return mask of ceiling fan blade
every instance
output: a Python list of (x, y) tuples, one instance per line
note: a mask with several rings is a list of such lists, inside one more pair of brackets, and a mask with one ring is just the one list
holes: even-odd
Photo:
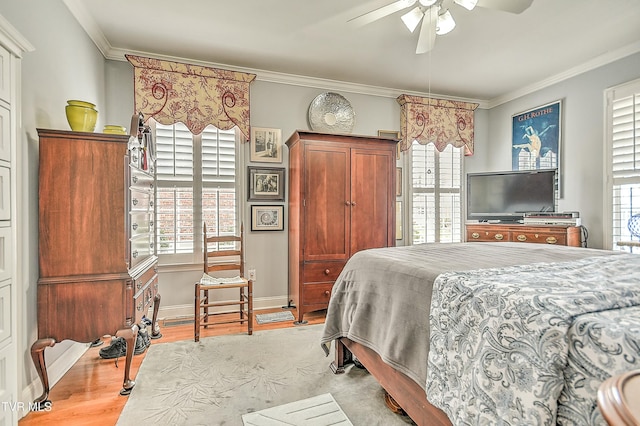
[(348, 22), (354, 25), (358, 26), (362, 26), (373, 22), (415, 4), (417, 0), (398, 0), (394, 2), (354, 18), (350, 19)]
[(521, 13), (532, 5), (533, 0), (478, 0), (477, 6), (490, 9), (495, 9), (517, 14)]
[(416, 48), (416, 54), (421, 54), (429, 51), (435, 46), (436, 32), (436, 26), (438, 17), (437, 10), (431, 8), (426, 11), (422, 21), (422, 23)]

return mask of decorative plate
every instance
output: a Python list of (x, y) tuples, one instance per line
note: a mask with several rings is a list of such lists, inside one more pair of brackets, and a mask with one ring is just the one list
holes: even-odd
[(326, 92), (317, 96), (311, 103), (309, 107), (308, 116), (309, 123), (312, 130), (316, 131), (332, 133), (351, 133), (355, 123), (355, 113), (351, 105), (347, 99), (339, 94), (331, 92)]

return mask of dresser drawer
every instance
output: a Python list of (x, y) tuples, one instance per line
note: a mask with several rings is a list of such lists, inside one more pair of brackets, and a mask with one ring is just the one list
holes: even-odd
[(131, 180), (130, 184), (132, 189), (137, 189), (145, 191), (154, 190), (154, 180), (152, 176), (132, 166), (131, 171)]
[(304, 264), (303, 281), (305, 283), (309, 283), (335, 281), (345, 265), (345, 262), (309, 262)]
[(134, 298), (135, 319), (134, 323), (137, 324), (141, 321), (142, 317), (147, 313), (149, 309), (153, 304), (154, 298), (158, 291), (158, 276), (154, 275), (152, 279), (143, 287), (141, 291), (137, 292)]
[(497, 241), (509, 241), (510, 235), (508, 231), (482, 230), (467, 230), (467, 241), (482, 241), (486, 242)]
[(154, 232), (153, 225), (153, 218), (151, 213), (143, 213), (131, 213), (131, 228), (130, 233), (132, 237), (143, 234), (152, 234), (152, 236)]
[(517, 242), (540, 243), (547, 244), (566, 245), (566, 234), (561, 233), (527, 232), (512, 232), (512, 241)]
[(147, 258), (154, 253), (153, 247), (152, 234), (145, 233), (145, 234), (136, 235), (130, 239), (130, 267), (133, 267), (140, 263), (143, 260)]
[(130, 190), (130, 206), (132, 212), (146, 212), (153, 211), (153, 198), (150, 193), (151, 192), (146, 191), (134, 190)]
[(315, 284), (303, 284), (304, 287), (302, 295), (302, 305), (328, 305), (331, 294), (333, 283), (317, 283)]

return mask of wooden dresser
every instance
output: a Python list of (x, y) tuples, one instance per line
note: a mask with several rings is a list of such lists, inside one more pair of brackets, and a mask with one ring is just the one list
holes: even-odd
[(396, 140), (365, 136), (322, 134), (314, 132), (295, 131), (286, 143), (289, 149), (289, 305), (297, 307), (298, 316), (297, 323), (301, 323), (305, 313), (327, 308), (333, 284), (348, 259), (356, 252), (365, 249), (395, 245), (395, 204)]
[(139, 323), (153, 304), (152, 337), (158, 337), (157, 316), (160, 299), (158, 292), (157, 259), (154, 248), (155, 190), (155, 164), (140, 162), (139, 150), (129, 151), (129, 136), (39, 129), (39, 278), (37, 288), (38, 340), (32, 345), (31, 354), (43, 385), (43, 394), (35, 403), (48, 403), (49, 384), (44, 358), (44, 349), (66, 339), (82, 342), (91, 342), (105, 335), (123, 336), (128, 342), (122, 394), (127, 395), (136, 383), (128, 377)]
[(582, 235), (580, 227), (564, 225), (542, 225), (504, 224), (495, 224), (480, 223), (476, 224), (466, 224), (466, 241), (471, 242), (475, 241), (490, 242), (521, 242), (551, 244), (582, 247)]

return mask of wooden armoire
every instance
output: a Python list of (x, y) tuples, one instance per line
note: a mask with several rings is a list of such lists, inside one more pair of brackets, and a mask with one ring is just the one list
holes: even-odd
[(106, 335), (122, 336), (128, 341), (122, 394), (127, 395), (136, 383), (128, 377), (139, 323), (153, 304), (152, 338), (159, 337), (157, 315), (160, 298), (158, 291), (157, 258), (154, 246), (155, 194), (154, 162), (143, 162), (139, 146), (131, 149), (129, 135), (122, 135), (39, 129), (39, 278), (37, 288), (38, 340), (32, 345), (31, 355), (43, 385), (43, 394), (35, 402), (39, 404), (48, 404), (49, 383), (43, 350), (65, 339), (81, 342), (92, 342)]
[(296, 323), (302, 323), (305, 313), (327, 308), (333, 284), (349, 258), (355, 253), (361, 250), (395, 245), (395, 202), (396, 140), (365, 136), (295, 131), (286, 143), (289, 149), (289, 289), (289, 306), (296, 306), (298, 315)]

